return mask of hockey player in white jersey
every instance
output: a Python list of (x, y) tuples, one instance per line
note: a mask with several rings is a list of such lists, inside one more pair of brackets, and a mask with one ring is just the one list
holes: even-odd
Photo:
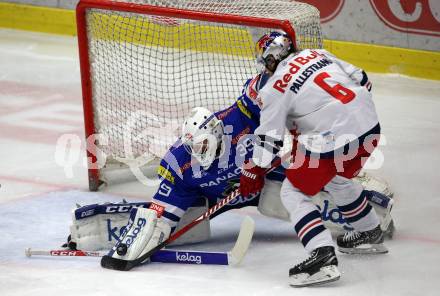
[(262, 37), (256, 44), (257, 61), (265, 67), (264, 71), (271, 76), (259, 93), (257, 101), (261, 108), (260, 126), (254, 132), (260, 139), (254, 148), (252, 160), (245, 164), (240, 180), (241, 196), (246, 196), (262, 189), (264, 185), (264, 168), (268, 167), (274, 156), (282, 145), (286, 127), (295, 137), (293, 151), (294, 160), (286, 170), (286, 178), (283, 182), (281, 193), (283, 202), (287, 206), (297, 234), (305, 248), (311, 255), (308, 259), (289, 270), (290, 282), (292, 286), (300, 286), (323, 283), (339, 279), (340, 274), (330, 231), (324, 226), (320, 214), (311, 197), (323, 189), (329, 193), (347, 221), (356, 229), (337, 238), (337, 244), (341, 252), (352, 253), (386, 253), (387, 249), (383, 245), (383, 235), (376, 212), (367, 202), (366, 193), (360, 185), (352, 180), (359, 172), (378, 143), (380, 135), (380, 127), (370, 91), (371, 87), (365, 72), (358, 68), (337, 58), (324, 49), (308, 49), (297, 51), (289, 37), (285, 33), (273, 32)]
[[(161, 183), (151, 203), (91, 205), (75, 210), (76, 220), (72, 229), (72, 241), (81, 249), (91, 250), (112, 248), (108, 255), (104, 257), (101, 263), (103, 267), (121, 270), (126, 270), (136, 265), (138, 260), (180, 227), (187, 224), (208, 209), (206, 208), (190, 219), (191, 209), (199, 211), (195, 204), (203, 200), (202, 205), (212, 207), (222, 198), (226, 196), (238, 186), (243, 161), (252, 157), (252, 143), (247, 135), (252, 134), (259, 122), (260, 109), (254, 102), (259, 88), (265, 81), (258, 75), (246, 84), (242, 94), (233, 105), (215, 113), (200, 107), (193, 109), (183, 125), (181, 138), (171, 147), (162, 160), (158, 169), (158, 173)], [(289, 214), (280, 198), (281, 182), (284, 178), (284, 169), (280, 167), (265, 176), (266, 184), (263, 191), (244, 197), (239, 196), (216, 212), (211, 218), (231, 209), (236, 209), (246, 206), (256, 206), (263, 215), (290, 221)], [(321, 193), (315, 199), (321, 210), (323, 219), (331, 227), (338, 232), (352, 227), (344, 221), (334, 207), (334, 203), (326, 198), (327, 193)], [(188, 232), (188, 238), (179, 243), (204, 241), (209, 238), (209, 221), (205, 221), (199, 231)], [(379, 206), (375, 200), (383, 195), (373, 189), (380, 189), (369, 182), (365, 186), (371, 189), (369, 197), (375, 206)], [(116, 245), (109, 240), (115, 237), (118, 228), (123, 230)], [(122, 223), (131, 207), (129, 223)], [(381, 218), (390, 217), (387, 210)], [(386, 230), (388, 219), (382, 219)], [(381, 209), (388, 208), (380, 204)], [(385, 200), (391, 200), (384, 195)], [(122, 212), (116, 211), (121, 207)], [(227, 135), (222, 132), (228, 130)]]

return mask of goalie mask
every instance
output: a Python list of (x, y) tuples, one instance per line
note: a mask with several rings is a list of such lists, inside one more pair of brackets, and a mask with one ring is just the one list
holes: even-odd
[(256, 50), (255, 48), (257, 66), (265, 68), (271, 72), (274, 73), (280, 61), (286, 58), (290, 53), (294, 52), (294, 46), (289, 36), (286, 34), (278, 32), (272, 32), (262, 36), (256, 44)]
[(223, 131), (223, 123), (211, 112), (208, 109), (201, 107), (193, 108), (190, 115), (185, 121), (182, 128), (182, 135), (181, 139), (184, 146), (188, 153), (190, 153), (200, 164), (206, 170), (218, 156), (222, 153), (223, 147), (222, 143)]

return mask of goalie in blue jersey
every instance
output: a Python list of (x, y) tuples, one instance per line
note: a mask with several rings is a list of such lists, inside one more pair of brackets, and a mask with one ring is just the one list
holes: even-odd
[[(181, 136), (162, 159), (158, 168), (158, 175), (161, 182), (151, 202), (147, 203), (96, 205), (93, 211), (88, 207), (76, 210), (72, 232), (72, 240), (78, 249), (94, 250), (99, 249), (109, 249), (117, 242), (109, 253), (110, 257), (120, 260), (132, 261), (140, 257), (169, 237), (176, 229), (189, 223), (238, 187), (242, 164), (252, 156), (253, 132), (259, 124), (260, 109), (258, 105), (257, 94), (267, 78), (262, 74), (246, 82), (241, 95), (230, 107), (215, 113), (205, 108), (199, 107), (193, 109), (183, 124)], [(264, 215), (286, 221), (290, 221), (290, 215), (280, 198), (281, 182), (284, 178), (284, 168), (280, 166), (266, 176), (266, 182), (262, 191), (243, 198), (239, 196), (216, 213), (212, 218), (226, 211), (247, 206), (255, 206)], [(313, 200), (318, 203), (327, 226), (336, 231), (350, 230), (350, 226), (336, 209), (326, 193), (320, 193), (321, 197)], [(365, 185), (377, 190), (370, 193), (376, 202), (375, 206), (383, 209), (381, 218), (386, 229), (391, 219), (388, 211), (391, 192), (386, 184), (373, 178), (364, 176)], [(204, 221), (177, 240), (176, 243), (199, 242), (209, 239), (209, 221)], [(103, 220), (99, 223), (82, 222), (85, 211), (93, 215), (87, 215), (88, 219)], [(130, 223), (125, 227), (130, 211)], [(94, 228), (90, 225), (100, 225)], [(101, 216), (97, 213), (106, 213)]]

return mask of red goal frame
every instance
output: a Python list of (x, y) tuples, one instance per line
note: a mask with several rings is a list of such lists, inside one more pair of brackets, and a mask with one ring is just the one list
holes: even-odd
[(99, 170), (96, 166), (97, 159), (95, 142), (88, 138), (96, 133), (94, 121), (94, 115), (92, 95), (92, 83), (91, 78), (88, 42), (86, 13), (88, 9), (98, 9), (119, 11), (151, 15), (213, 22), (224, 23), (266, 28), (280, 29), (287, 33), (295, 43), (296, 39), (296, 34), (289, 20), (284, 20), (265, 18), (243, 16), (228, 14), (223, 14), (156, 6), (104, 0), (80, 0), (76, 8), (77, 29), (80, 67), (82, 91), (86, 142), (88, 171), (89, 189), (92, 191), (97, 191), (100, 185)]

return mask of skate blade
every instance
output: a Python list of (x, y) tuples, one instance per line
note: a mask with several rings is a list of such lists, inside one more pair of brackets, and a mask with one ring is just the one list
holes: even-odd
[(329, 266), (322, 267), (319, 271), (312, 275), (307, 274), (309, 273), (304, 273), (293, 275), (289, 277), (289, 282), (290, 286), (295, 287), (304, 287), (308, 286), (319, 285), (335, 281), (340, 279), (340, 273), (336, 265), (331, 265)]
[(350, 254), (358, 254), (362, 255), (367, 254), (383, 254), (388, 253), (388, 249), (382, 244), (364, 244), (354, 248), (346, 248), (338, 247), (338, 249), (341, 253)]

